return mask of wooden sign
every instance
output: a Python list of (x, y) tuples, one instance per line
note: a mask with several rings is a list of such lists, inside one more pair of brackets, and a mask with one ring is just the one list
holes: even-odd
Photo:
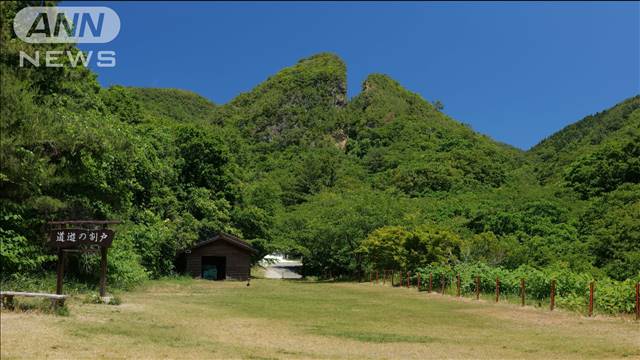
[(53, 247), (62, 248), (70, 248), (77, 247), (81, 245), (96, 245), (105, 248), (110, 246), (114, 238), (114, 234), (113, 230), (107, 229), (90, 230), (86, 229), (56, 229), (50, 230), (49, 235), (48, 244)]

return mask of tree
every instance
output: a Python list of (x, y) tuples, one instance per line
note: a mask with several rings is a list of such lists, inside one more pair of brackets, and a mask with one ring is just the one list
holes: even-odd
[(231, 161), (228, 147), (220, 137), (214, 133), (195, 126), (184, 126), (177, 129), (176, 143), (180, 159), (178, 165), (181, 174), (180, 179), (182, 183), (188, 186), (203, 187), (211, 190), (215, 192), (225, 192), (232, 181), (232, 177), (229, 165)]
[(564, 177), (567, 184), (586, 199), (614, 190), (623, 183), (640, 183), (640, 132), (635, 130), (630, 137), (622, 142), (614, 141), (605, 144), (593, 153), (579, 159), (569, 165)]
[(376, 269), (388, 269), (403, 270), (407, 268), (407, 251), (405, 247), (408, 238), (414, 235), (411, 232), (400, 226), (387, 226), (373, 231), (362, 243), (360, 247), (359, 252), (365, 255), (372, 266)]
[(582, 239), (586, 242), (595, 261), (594, 265), (603, 269), (612, 278), (622, 280), (640, 274), (640, 184), (625, 185), (595, 201), (586, 212), (581, 220), (580, 231), (582, 235)]
[(407, 270), (434, 264), (452, 264), (460, 259), (460, 252), (461, 240), (457, 235), (447, 230), (440, 229), (430, 226), (422, 225), (412, 230), (399, 226), (389, 226), (380, 228), (372, 232), (361, 245), (360, 252), (366, 255), (369, 263), (376, 269), (396, 269)]

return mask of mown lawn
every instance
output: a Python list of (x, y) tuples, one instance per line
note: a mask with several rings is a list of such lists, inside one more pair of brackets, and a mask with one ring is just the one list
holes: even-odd
[(585, 318), (575, 314), (475, 301), (419, 293), (414, 289), (403, 289), (354, 283), (326, 283), (272, 280), (254, 280), (249, 288), (239, 282), (213, 282), (181, 279), (154, 281), (135, 291), (122, 294), (122, 305), (83, 304), (80, 298), (69, 301), (69, 316), (3, 311), (1, 321), (1, 359), (54, 357), (61, 358), (245, 358), (263, 359), (282, 358), (535, 358), (640, 358), (640, 323), (627, 319), (599, 317)]

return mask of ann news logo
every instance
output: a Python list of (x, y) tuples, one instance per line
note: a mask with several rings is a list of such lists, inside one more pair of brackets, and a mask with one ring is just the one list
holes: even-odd
[[(25, 7), (16, 14), (13, 24), (15, 34), (23, 41), (34, 44), (69, 43), (107, 43), (116, 38), (120, 29), (120, 18), (112, 9), (105, 7)], [(67, 64), (74, 67), (80, 65), (87, 67), (93, 59), (98, 67), (115, 67), (116, 62), (115, 51), (107, 50), (82, 52), (68, 50), (64, 51), (56, 50), (50, 50), (44, 51), (36, 50), (30, 54), (20, 50), (20, 66), (24, 67), (26, 62), (38, 68), (43, 62), (45, 67), (61, 67)], [(65, 55), (68, 61), (64, 61)]]

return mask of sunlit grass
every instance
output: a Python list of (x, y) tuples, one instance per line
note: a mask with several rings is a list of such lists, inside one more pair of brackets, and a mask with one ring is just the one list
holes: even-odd
[(188, 358), (544, 358), (607, 358), (640, 356), (640, 324), (622, 319), (604, 318), (588, 319), (572, 313), (556, 312), (483, 300), (459, 299), (409, 289), (363, 283), (319, 283), (299, 281), (253, 280), (248, 288), (244, 282), (209, 282), (182, 278), (152, 281), (135, 291), (121, 294), (122, 306), (87, 304), (79, 297), (69, 300), (70, 315), (64, 317), (34, 313), (2, 312), (2, 358), (41, 357), (49, 356), (71, 358), (101, 357)]

